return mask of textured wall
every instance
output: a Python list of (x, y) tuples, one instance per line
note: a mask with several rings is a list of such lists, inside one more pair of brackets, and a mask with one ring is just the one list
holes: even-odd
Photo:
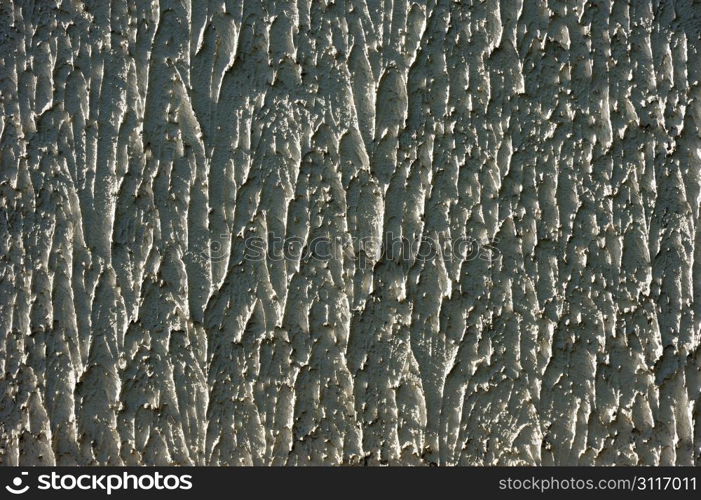
[[(699, 206), (701, 187), (701, 2), (689, 0), (273, 1), (243, 0), (82, 1), (4, 1), (0, 5), (0, 456), (2, 464), (698, 464), (701, 460), (701, 257)], [(387, 235), (413, 241), (472, 241), (466, 253), (419, 255), (365, 244), (387, 240)], [(311, 252), (248, 253), (265, 240), (270, 251), (279, 236)], [(330, 258), (309, 242), (341, 242)]]

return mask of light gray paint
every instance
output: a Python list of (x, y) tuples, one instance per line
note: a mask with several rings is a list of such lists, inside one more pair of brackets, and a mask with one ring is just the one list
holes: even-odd
[[(701, 147), (701, 3), (692, 0), (504, 1), (309, 0), (13, 1), (0, 3), (0, 461), (4, 464), (698, 464), (701, 458), (700, 396), (701, 272), (698, 256)], [(385, 258), (375, 251), (360, 252), (359, 241), (388, 235), (476, 241), (487, 257)], [(309, 242), (320, 236), (354, 241), (332, 259), (254, 259), (244, 256), (245, 240), (269, 233)]]

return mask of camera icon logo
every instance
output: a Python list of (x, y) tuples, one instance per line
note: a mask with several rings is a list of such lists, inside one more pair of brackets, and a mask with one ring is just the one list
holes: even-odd
[(29, 485), (22, 486), (23, 482), (23, 478), (21, 476), (27, 476), (29, 472), (21, 472), (21, 475), (16, 477), (12, 480), (12, 485), (6, 485), (5, 487), (7, 491), (11, 493), (16, 495), (23, 494), (29, 490)]

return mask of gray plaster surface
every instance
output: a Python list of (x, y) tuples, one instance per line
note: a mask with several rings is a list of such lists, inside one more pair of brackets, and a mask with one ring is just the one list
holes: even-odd
[(701, 2), (689, 0), (464, 0), (301, 0), (7, 1), (0, 2), (0, 464), (259, 464), (538, 464), (699, 464), (701, 460), (701, 226)]

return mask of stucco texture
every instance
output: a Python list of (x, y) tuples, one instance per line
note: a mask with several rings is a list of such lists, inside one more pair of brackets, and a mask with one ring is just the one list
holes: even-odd
[(0, 3), (0, 464), (293, 465), (323, 464), (490, 465), (699, 464), (701, 460), (701, 226), (701, 2), (689, 0), (298, 0), (4, 1)]

